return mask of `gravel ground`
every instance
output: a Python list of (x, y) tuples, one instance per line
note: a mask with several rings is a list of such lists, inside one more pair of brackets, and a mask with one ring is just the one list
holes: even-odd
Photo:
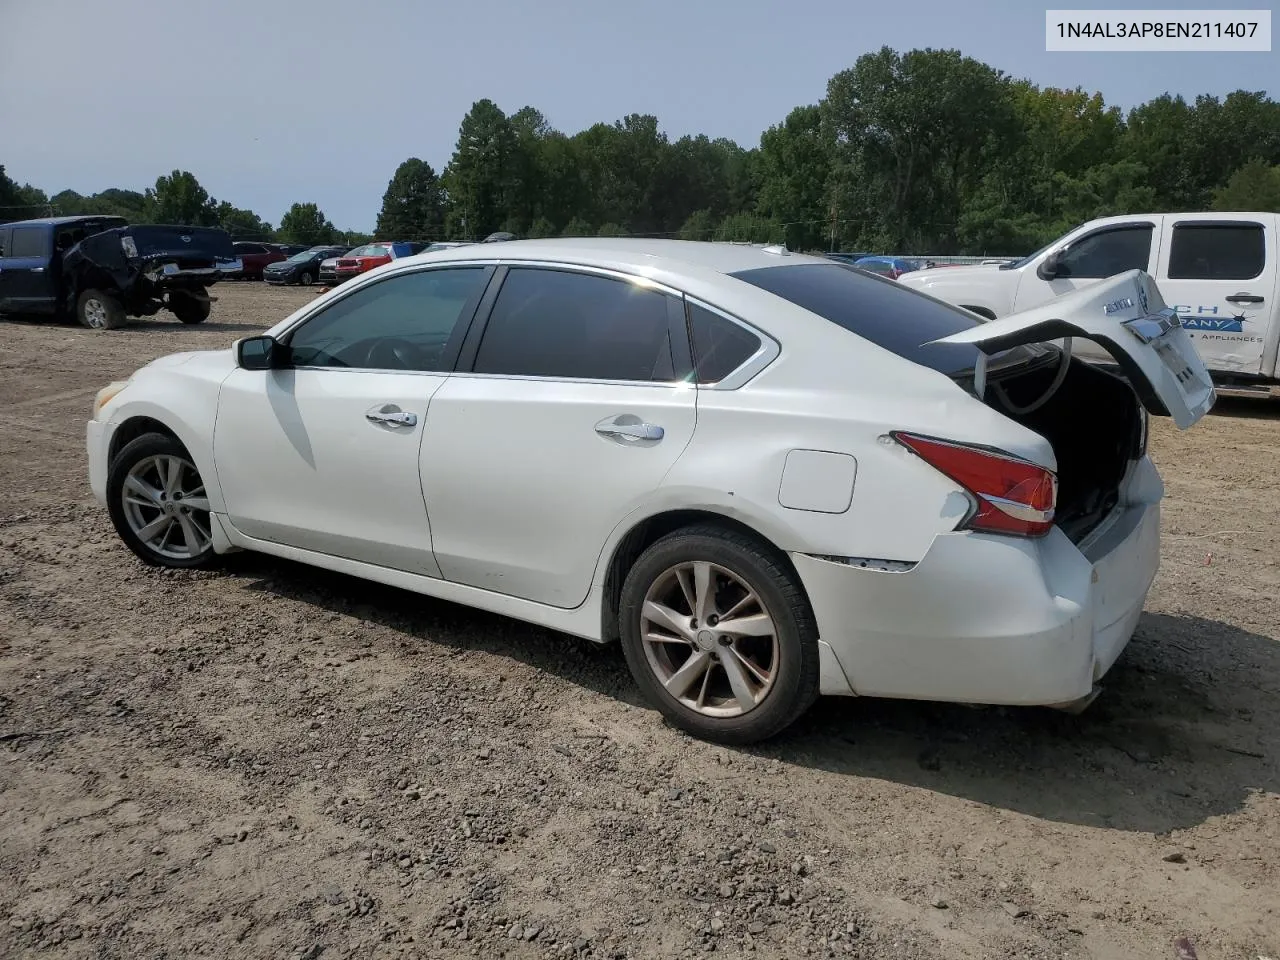
[(236, 554), (214, 573), (144, 569), (119, 542), (87, 488), (82, 429), (94, 390), (162, 353), (222, 345), (271, 325), (312, 292), (226, 282), (210, 322), (193, 329), (162, 318), (105, 334), (52, 324), (0, 323), (0, 957), (682, 957), (702, 954), (884, 958), (1077, 957), (1169, 960), (1185, 935), (1203, 960), (1280, 956), (1280, 573), (1280, 408), (1230, 401), (1186, 435), (1159, 421), (1151, 442), (1168, 484), (1163, 568), (1136, 637), (1086, 715), (863, 700), (825, 700), (791, 732), (759, 749), (722, 749), (676, 733), (638, 699), (619, 652), (460, 607), (270, 558)]

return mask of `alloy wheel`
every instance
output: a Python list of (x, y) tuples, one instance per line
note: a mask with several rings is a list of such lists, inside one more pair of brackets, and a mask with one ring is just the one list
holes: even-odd
[(148, 549), (161, 556), (173, 559), (193, 559), (211, 547), (209, 503), (200, 474), (189, 460), (174, 455), (158, 455), (141, 459), (129, 470), (123, 485), (122, 496), (124, 516), (131, 530)]
[(689, 561), (669, 568), (655, 580), (646, 594), (641, 610), (641, 637), (647, 662), (664, 689), (683, 706), (709, 718), (737, 717), (758, 707), (773, 689), (780, 659), (777, 626), (761, 598), (743, 579), (724, 566), (706, 561)]
[(88, 326), (94, 329), (103, 329), (107, 326), (108, 316), (106, 306), (98, 298), (90, 298), (84, 301), (83, 308), (84, 318)]

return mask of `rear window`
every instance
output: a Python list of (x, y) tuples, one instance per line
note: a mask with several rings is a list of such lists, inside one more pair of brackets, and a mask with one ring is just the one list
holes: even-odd
[[(864, 273), (861, 269), (833, 262), (758, 268), (731, 274), (736, 278), (774, 294), (888, 350), (900, 357), (953, 377), (973, 371), (979, 354), (978, 347), (967, 344), (930, 345), (930, 341), (969, 329), (980, 323), (971, 314), (892, 281)], [(1031, 359), (1037, 353), (1021, 346), (999, 355), (999, 366)]]
[(1169, 279), (1242, 280), (1254, 279), (1262, 273), (1265, 265), (1265, 242), (1262, 224), (1251, 222), (1221, 223), (1202, 223), (1177, 223), (1173, 230), (1168, 271)]

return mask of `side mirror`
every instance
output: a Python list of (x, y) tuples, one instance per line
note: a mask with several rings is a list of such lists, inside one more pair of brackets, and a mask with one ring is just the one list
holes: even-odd
[(1055, 279), (1058, 275), (1061, 268), (1061, 263), (1065, 250), (1055, 250), (1048, 255), (1041, 263), (1037, 269), (1037, 276), (1042, 279), (1048, 281)]
[(277, 360), (281, 351), (279, 345), (272, 336), (265, 335), (238, 340), (235, 345), (236, 362), (240, 368), (248, 370), (268, 370), (277, 366)]

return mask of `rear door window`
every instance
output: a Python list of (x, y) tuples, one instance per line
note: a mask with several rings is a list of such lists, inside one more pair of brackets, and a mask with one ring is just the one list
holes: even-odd
[(486, 325), (473, 367), (475, 373), (617, 381), (673, 381), (674, 367), (670, 337), (672, 297), (621, 279), (552, 269), (512, 268), (506, 277)]
[(1175, 224), (1170, 247), (1168, 274), (1169, 279), (1216, 280), (1250, 280), (1262, 275), (1266, 261), (1264, 225), (1254, 222), (1208, 223), (1192, 221)]
[[(929, 342), (972, 328), (980, 322), (969, 312), (934, 299), (894, 281), (865, 273), (859, 268), (833, 262), (757, 268), (730, 275), (753, 285), (815, 314), (903, 358), (954, 377), (973, 371), (980, 351), (971, 344), (933, 344)], [(1033, 348), (1019, 347), (992, 358), (992, 368), (1029, 359), (1039, 354)]]

